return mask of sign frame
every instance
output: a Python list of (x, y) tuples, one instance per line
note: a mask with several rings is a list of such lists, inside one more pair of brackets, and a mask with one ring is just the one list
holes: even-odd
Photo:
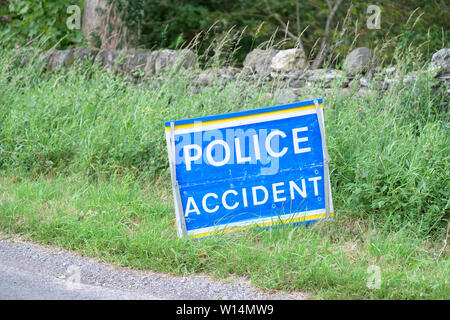
[[(328, 219), (334, 215), (331, 190), (329, 168), (329, 156), (326, 141), (325, 128), (323, 110), (323, 98), (269, 107), (217, 115), (189, 119), (170, 121), (165, 122), (165, 132), (169, 161), (170, 172), (178, 236), (181, 238), (201, 238), (209, 236), (213, 234), (239, 229), (251, 227), (257, 225), (261, 227), (270, 227), (282, 224), (302, 223), (307, 224), (316, 222)], [(282, 217), (268, 221), (257, 222), (247, 221), (248, 223), (244, 225), (239, 225), (228, 228), (222, 225), (210, 227), (214, 230), (202, 233), (189, 235), (187, 229), (179, 183), (177, 179), (175, 137), (177, 129), (189, 127), (198, 127), (200, 122), (200, 127), (216, 122), (233, 121), (229, 119), (244, 118), (261, 117), (265, 114), (275, 114), (278, 112), (288, 112), (292, 110), (308, 110), (314, 109), (319, 126), (322, 147), (324, 188), (325, 212), (289, 220)], [(272, 215), (271, 218), (277, 218)], [(261, 122), (253, 122), (256, 124)]]

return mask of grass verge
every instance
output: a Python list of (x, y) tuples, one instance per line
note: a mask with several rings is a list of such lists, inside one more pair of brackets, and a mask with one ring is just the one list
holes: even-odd
[[(197, 241), (177, 239), (169, 182), (167, 155), (163, 132), (163, 121), (275, 105), (276, 89), (273, 85), (240, 81), (199, 89), (192, 84), (186, 74), (165, 75), (164, 82), (154, 78), (137, 85), (91, 66), (78, 66), (50, 74), (41, 74), (38, 63), (19, 68), (12, 52), (0, 52), (0, 230), (22, 234), (32, 240), (74, 250), (118, 264), (176, 274), (207, 273), (219, 278), (231, 276), (247, 277), (260, 288), (305, 291), (316, 298), (399, 299), (450, 299), (450, 267), (447, 243), (448, 236), (449, 176), (449, 114), (447, 88), (438, 89), (430, 76), (424, 72), (415, 83), (404, 84), (401, 80), (384, 92), (370, 87), (364, 95), (356, 88), (341, 89), (338, 80), (330, 90), (317, 87), (303, 91), (299, 100), (322, 96), (326, 104), (325, 117), (336, 219), (307, 228), (280, 227), (268, 230), (251, 229)], [(380, 287), (376, 288), (375, 278), (380, 271)]]
[[(378, 226), (373, 222), (339, 215), (335, 220), (310, 227), (281, 227), (267, 231), (252, 229), (197, 241), (177, 239), (168, 179), (163, 179), (154, 184), (121, 177), (113, 177), (107, 181), (89, 182), (81, 176), (24, 178), (10, 174), (1, 178), (0, 209), (0, 227), (3, 231), (23, 234), (28, 238), (42, 243), (55, 245), (118, 264), (138, 268), (185, 275), (200, 273), (207, 273), (219, 278), (231, 276), (247, 277), (256, 286), (266, 289), (278, 289), (290, 291), (306, 291), (312, 298), (356, 299), (448, 299), (450, 266), (448, 252), (443, 242), (426, 240), (405, 228), (392, 232), (388, 226)], [(373, 280), (378, 267), (380, 271), (381, 279), (379, 290)]]

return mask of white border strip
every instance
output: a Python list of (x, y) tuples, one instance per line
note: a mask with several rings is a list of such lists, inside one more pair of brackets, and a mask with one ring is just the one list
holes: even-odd
[(305, 218), (309, 216), (326, 213), (326, 209), (319, 209), (315, 210), (301, 212), (291, 213), (278, 216), (272, 216), (268, 217), (249, 220), (242, 221), (226, 224), (219, 225), (215, 226), (192, 230), (187, 231), (187, 235), (191, 236), (204, 233), (215, 232), (225, 229), (230, 229), (236, 227), (242, 227), (256, 224), (260, 223), (275, 222), (275, 223), (280, 222), (289, 223), (289, 221), (282, 221), (287, 220), (291, 218)]
[[(199, 132), (209, 130), (219, 129), (238, 126), (258, 123), (289, 118), (306, 115), (312, 114), (316, 114), (316, 111), (313, 107), (312, 109), (302, 110), (271, 115), (254, 117), (246, 119), (242, 119), (234, 120), (218, 123), (203, 125), (202, 122), (196, 122), (193, 127), (187, 128), (179, 128), (174, 130), (176, 135), (188, 133)], [(166, 130), (166, 134), (171, 131)]]

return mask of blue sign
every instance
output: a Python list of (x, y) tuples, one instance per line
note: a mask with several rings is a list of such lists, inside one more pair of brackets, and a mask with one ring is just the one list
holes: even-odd
[(222, 232), (255, 225), (266, 227), (282, 223), (310, 223), (333, 215), (333, 210), (328, 168), (328, 155), (326, 147), (323, 116), (322, 99), (252, 110), (185, 120), (167, 121), (165, 125), (173, 189), (178, 232), (179, 236), (198, 238), (208, 236), (216, 232)]

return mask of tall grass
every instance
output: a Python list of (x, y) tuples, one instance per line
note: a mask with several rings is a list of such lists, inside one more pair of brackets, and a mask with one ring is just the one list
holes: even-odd
[[(120, 76), (98, 70), (96, 66), (79, 65), (71, 69), (49, 74), (40, 74), (41, 67), (37, 61), (18, 69), (10, 52), (2, 52), (0, 60), (0, 168), (4, 170), (17, 170), (35, 174), (83, 173), (92, 178), (106, 177), (114, 173), (152, 176), (168, 174), (167, 152), (163, 134), (163, 122), (172, 119), (188, 118), (267, 106), (273, 104), (273, 88), (269, 85), (236, 81), (223, 87), (218, 85), (202, 89), (200, 94), (193, 94), (196, 89), (189, 80), (189, 75), (181, 73), (171, 74), (163, 82), (152, 79), (139, 85), (128, 83)], [(365, 96), (358, 95), (356, 90), (342, 95), (338, 86), (325, 94), (326, 112), (326, 127), (331, 158), (331, 172), (334, 197), (339, 211), (365, 217), (377, 216), (394, 228), (409, 223), (421, 233), (428, 234), (441, 226), (449, 204), (449, 111), (444, 89), (432, 88), (433, 80), (425, 73), (416, 83), (405, 85), (401, 82), (385, 92), (376, 90)], [(315, 96), (324, 96), (324, 91), (315, 91)]]
[(370, 215), (381, 216), (382, 221), (395, 228), (407, 223), (420, 233), (427, 234), (436, 229), (448, 211), (450, 195), (449, 164), (449, 108), (442, 91), (431, 89), (432, 79), (425, 74), (417, 82), (408, 85), (398, 84), (386, 92), (376, 91), (364, 97), (353, 96), (345, 97), (336, 92), (328, 97), (327, 106), (327, 136), (332, 162), (333, 190), (339, 205), (364, 216)]
[[(166, 74), (164, 82), (155, 77), (135, 86), (121, 76), (99, 70), (96, 66), (82, 64), (50, 74), (41, 72), (42, 66), (36, 54), (33, 62), (19, 68), (18, 52), (0, 51), (0, 230), (23, 233), (31, 239), (72, 249), (119, 264), (178, 274), (208, 273), (218, 277), (244, 276), (260, 287), (268, 289), (301, 290), (320, 298), (449, 298), (448, 220), (450, 191), (449, 168), (449, 111), (445, 88), (438, 88), (426, 72), (415, 83), (393, 85), (386, 91), (373, 90), (362, 96), (355, 87), (344, 92), (336, 82), (331, 90), (316, 89), (306, 90), (300, 99), (313, 97), (324, 97), (326, 128), (336, 220), (308, 228), (281, 227), (267, 231), (249, 230), (198, 241), (179, 240), (176, 235), (163, 126), (164, 121), (263, 107), (275, 104), (275, 85), (237, 80), (224, 86), (216, 85), (200, 89), (190, 82), (188, 72)], [(367, 286), (368, 268), (373, 264), (382, 269), (382, 288), (374, 290)]]

